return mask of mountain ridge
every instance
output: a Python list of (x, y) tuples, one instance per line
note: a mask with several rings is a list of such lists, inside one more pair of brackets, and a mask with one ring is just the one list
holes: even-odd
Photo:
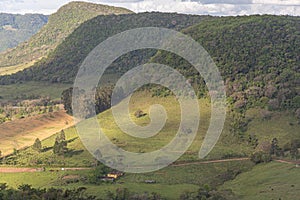
[(49, 20), (47, 24), (35, 35), (27, 41), (21, 44), (17, 47), (9, 50), (0, 54), (0, 67), (4, 67), (13, 66), (21, 64), (25, 64), (39, 59), (46, 56), (54, 49), (70, 34), (79, 26), (84, 22), (95, 17), (99, 15), (124, 14), (132, 13), (133, 12), (127, 9), (85, 2), (76, 1), (67, 4), (63, 6), (55, 13), (49, 16)]
[(10, 48), (14, 48), (15, 47), (20, 43), (25, 41), (35, 34), (46, 24), (48, 20), (48, 16), (47, 15), (37, 14), (26, 14), (22, 15), (20, 14), (0, 13), (0, 52), (2, 52)]

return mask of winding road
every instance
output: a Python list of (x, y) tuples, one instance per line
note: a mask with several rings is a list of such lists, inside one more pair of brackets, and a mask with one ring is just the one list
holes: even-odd
[[(251, 159), (249, 158), (235, 158), (231, 159), (227, 159), (215, 160), (196, 162), (180, 163), (175, 163), (170, 166), (177, 167), (194, 165), (199, 165), (215, 163), (221, 163), (239, 161), (246, 161)], [(23, 173), (28, 172), (26, 173), (42, 172), (43, 170), (43, 168), (27, 168), (7, 167), (0, 167), (0, 173)], [(73, 171), (90, 170), (94, 168), (59, 168), (59, 170), (46, 169), (48, 170), (46, 171)], [(281, 160), (277, 159), (272, 161), (286, 164), (290, 164), (293, 165), (300, 164), (300, 161), (293, 161)]]

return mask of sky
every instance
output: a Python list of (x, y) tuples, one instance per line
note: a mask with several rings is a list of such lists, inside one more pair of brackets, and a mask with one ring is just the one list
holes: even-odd
[[(125, 7), (135, 12), (155, 11), (166, 12), (174, 12), (190, 14), (208, 15), (226, 16), (233, 15), (231, 16), (241, 15), (264, 14), (289, 15), (300, 16), (300, 0), (80, 0), (83, 1), (104, 4), (122, 7)], [(0, 0), (0, 12), (9, 13), (18, 13), (22, 14), (29, 13), (34, 13), (51, 14), (57, 11), (61, 6), (73, 0)]]

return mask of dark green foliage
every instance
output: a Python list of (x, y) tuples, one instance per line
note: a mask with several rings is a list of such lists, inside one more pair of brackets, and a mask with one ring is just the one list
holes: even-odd
[(275, 138), (272, 140), (270, 154), (273, 155), (280, 156), (284, 156), (284, 154), (283, 150), (279, 147), (278, 140), (279, 139)]
[(100, 163), (98, 163), (97, 167), (94, 169), (92, 174), (89, 178), (89, 182), (92, 184), (98, 184), (102, 183), (102, 180), (101, 179), (113, 170)]
[(300, 142), (297, 140), (292, 140), (291, 145), (290, 154), (292, 158), (297, 159), (299, 158), (299, 152), (298, 148), (300, 147)]
[(53, 153), (59, 155), (65, 155), (65, 154), (68, 150), (67, 146), (67, 142), (65, 138), (65, 134), (63, 130), (62, 130), (60, 134), (56, 137), (54, 146), (53, 147)]
[(251, 134), (250, 136), (249, 134), (248, 143), (248, 144), (252, 146), (254, 148), (256, 148), (258, 145), (259, 144), (257, 136), (255, 134)]
[[(85, 106), (89, 104), (92, 106), (95, 105), (95, 111), (97, 114), (102, 112), (110, 108), (112, 103), (111, 102), (113, 87), (111, 86), (107, 86), (105, 87), (100, 87), (96, 88), (95, 97), (93, 104), (90, 101), (86, 100), (84, 92), (83, 92), (79, 94), (83, 94), (78, 98), (82, 99), (81, 103), (86, 104), (86, 105), (82, 106), (82, 112), (81, 112), (84, 118), (87, 118), (92, 116), (93, 115), (91, 107)], [(72, 98), (73, 88), (71, 88), (63, 92), (62, 97), (62, 102), (67, 112), (67, 113), (72, 114)]]
[(62, 102), (64, 106), (64, 107), (68, 114), (72, 114), (72, 96), (73, 88), (70, 88), (68, 89), (64, 91), (63, 90), (62, 97)]
[(24, 15), (14, 14), (10, 14), (0, 13), (0, 52), (7, 50), (5, 49), (16, 47), (19, 43), (23, 42), (39, 31), (47, 22), (48, 20), (48, 16), (43, 15), (39, 14), (28, 14)]
[(18, 200), (30, 199), (31, 200), (38, 200), (42, 199), (49, 200), (93, 200), (97, 198), (86, 194), (86, 188), (82, 187), (75, 189), (67, 189), (67, 190), (52, 188), (44, 189), (40, 189), (32, 188), (31, 185), (26, 184), (22, 185), (19, 186), (17, 190), (7, 188), (6, 184), (0, 184), (0, 199), (7, 200), (7, 199)]
[(96, 113), (100, 113), (110, 108), (111, 106), (111, 101), (113, 89), (113, 87), (109, 86), (105, 87), (101, 87), (96, 89), (95, 101), (95, 105)]
[(226, 194), (231, 192), (220, 192), (214, 189), (207, 185), (202, 186), (204, 187), (198, 188), (200, 189), (196, 192), (187, 192), (183, 193), (180, 197), (180, 200), (225, 200), (228, 199), (224, 196), (227, 195), (233, 195), (231, 194)]
[(264, 151), (258, 151), (260, 152), (256, 152), (251, 155), (251, 161), (255, 163), (256, 164), (263, 163), (267, 163), (271, 161), (272, 159), (272, 158), (270, 154), (271, 153), (262, 152)]
[(42, 145), (40, 140), (38, 139), (40, 138), (37, 138), (34, 143), (33, 145), (33, 149), (38, 152), (41, 152), (42, 150)]
[(112, 191), (107, 191), (106, 196), (100, 199), (103, 200), (162, 200), (166, 198), (162, 198), (159, 194), (155, 193), (151, 193), (145, 192), (142, 194), (138, 194), (130, 192), (127, 188), (118, 188), (115, 193), (111, 192)]
[[(299, 91), (297, 87), (300, 75), (299, 69), (300, 61), (299, 57), (300, 53), (299, 47), (300, 43), (300, 17), (276, 16), (269, 16), (222, 17), (204, 21), (198, 25), (188, 28), (182, 32), (192, 37), (200, 43), (208, 52), (218, 67), (225, 82), (227, 95), (230, 97), (230, 101), (236, 109), (243, 109), (256, 106), (265, 106), (266, 103), (273, 110), (297, 107)], [(193, 67), (181, 58), (166, 52), (161, 52), (152, 59), (152, 61), (172, 66), (189, 78), (198, 91), (205, 91), (205, 84)], [(268, 103), (265, 99), (269, 99)]]
[(238, 112), (234, 110), (231, 110), (230, 114), (231, 118), (230, 125), (230, 132), (235, 136), (243, 138), (244, 136), (244, 134), (247, 130), (248, 122), (245, 116), (245, 113), (243, 112)]

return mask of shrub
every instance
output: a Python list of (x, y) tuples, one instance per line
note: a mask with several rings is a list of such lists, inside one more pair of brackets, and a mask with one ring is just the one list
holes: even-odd
[(272, 159), (272, 158), (270, 154), (268, 153), (267, 153), (260, 151), (261, 152), (257, 152), (251, 155), (251, 161), (255, 163), (256, 164), (263, 163), (267, 163), (273, 160)]

